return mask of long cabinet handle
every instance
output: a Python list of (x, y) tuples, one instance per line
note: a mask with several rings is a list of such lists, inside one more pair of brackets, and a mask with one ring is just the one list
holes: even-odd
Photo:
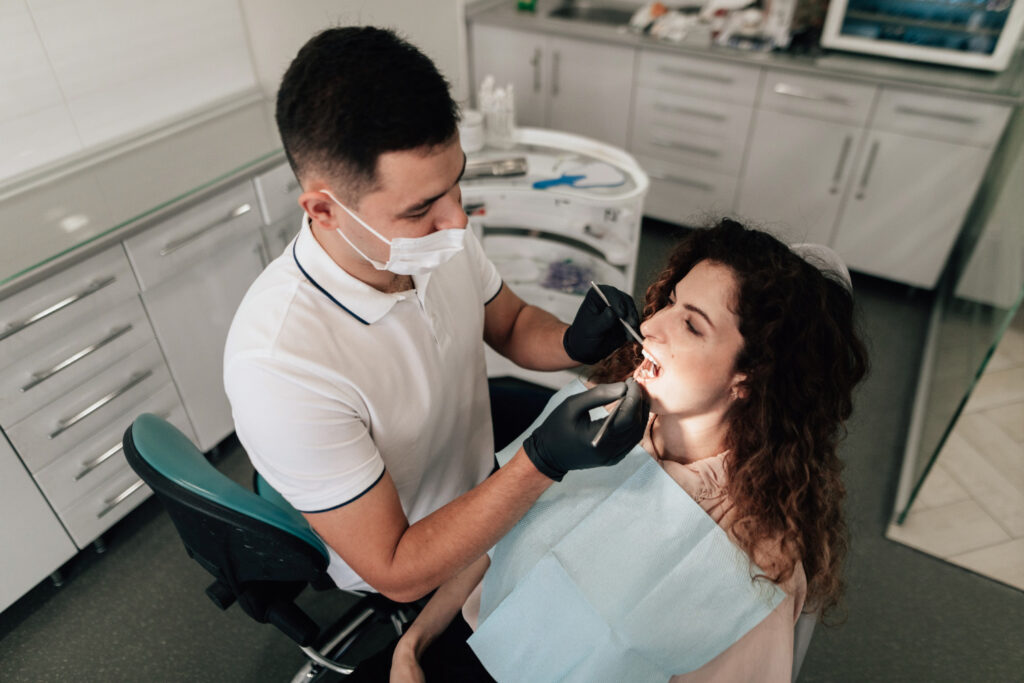
[(956, 123), (968, 125), (976, 125), (980, 120), (976, 117), (922, 109), (914, 107), (902, 105), (895, 106), (895, 111), (899, 113), (914, 116), (930, 118)]
[(847, 106), (851, 103), (847, 99), (830, 93), (822, 93), (810, 91), (802, 88), (784, 83), (776, 83), (772, 90), (777, 94), (789, 97), (814, 101), (825, 102)]
[(721, 122), (726, 121), (727, 117), (721, 114), (703, 111), (691, 108), (674, 105), (670, 105), (659, 102), (655, 102), (654, 109), (665, 113), (676, 113), (689, 115)]
[(23, 393), (28, 391), (74, 363), (86, 357), (107, 345), (132, 330), (134, 325), (129, 324), (116, 329), (104, 338), (82, 349), (46, 370), (39, 371), (32, 374), (32, 381), (21, 387), (20, 391)]
[(541, 48), (535, 48), (533, 55), (530, 61), (530, 64), (533, 68), (533, 89), (534, 93), (539, 93), (541, 86), (540, 80), (541, 78)]
[(657, 66), (657, 71), (664, 74), (672, 76), (683, 76), (700, 80), (724, 84), (730, 84), (734, 83), (734, 79), (730, 77), (687, 69), (663, 65)]
[(837, 194), (838, 192), (840, 181), (842, 177), (853, 139), (853, 135), (847, 135), (844, 139), (832, 180), (832, 184), (830, 188), (830, 194)]
[(246, 203), (235, 208), (224, 218), (202, 228), (178, 240), (171, 242), (161, 249), (160, 254), (161, 257), (169, 255), (188, 245), (198, 239), (206, 233), (237, 218), (250, 212), (252, 208), (250, 204)]
[(140, 479), (115, 496), (110, 497), (104, 500), (105, 507), (97, 514), (97, 519), (101, 518), (113, 510), (130, 496), (144, 485), (144, 481)]
[(559, 80), (560, 82), (560, 60), (561, 62), (560, 51), (556, 50), (553, 54), (552, 69), (552, 96), (558, 96), (560, 91)]
[(4, 331), (0, 332), (0, 340), (5, 339), (38, 322), (97, 292), (115, 282), (116, 276), (109, 276), (94, 281), (83, 290), (78, 293), (65, 298), (22, 321), (14, 323), (10, 323)]
[(82, 464), (82, 469), (78, 472), (74, 478), (75, 481), (79, 481), (97, 467), (112, 457), (119, 452), (123, 450), (123, 443), (117, 443), (117, 444), (95, 458)]
[[(119, 452), (123, 450), (123, 443), (119, 441), (115, 445), (91, 460), (81, 463), (82, 469), (74, 476), (74, 481), (78, 481)], [(163, 419), (167, 419), (171, 412), (164, 412), (157, 415)]]
[(877, 140), (873, 142), (868, 154), (863, 174), (862, 175), (855, 198), (862, 201), (866, 195), (866, 190), (877, 155), (881, 143)]
[(713, 186), (709, 184), (685, 178), (667, 173), (658, 173), (648, 171), (649, 177), (660, 180), (664, 180), (673, 182), (701, 190), (710, 192), (714, 190)]
[(721, 152), (717, 150), (702, 147), (672, 140), (657, 139), (653, 139), (651, 143), (658, 147), (669, 148), (694, 153), (709, 157), (716, 158), (720, 156)]
[(153, 370), (146, 370), (141, 372), (135, 373), (125, 385), (109, 393), (74, 415), (58, 421), (58, 428), (48, 436), (51, 440), (128, 391), (149, 377), (153, 374)]

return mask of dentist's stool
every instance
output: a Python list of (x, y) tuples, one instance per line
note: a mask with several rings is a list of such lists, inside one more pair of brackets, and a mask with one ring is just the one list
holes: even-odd
[[(236, 600), (245, 613), (260, 623), (271, 623), (299, 645), (311, 662), (296, 675), (309, 680), (323, 668), (347, 676), (354, 668), (336, 661), (369, 626), (382, 621), (392, 625), (399, 636), (413, 610), (375, 594), (364, 596), (332, 627), (324, 631), (293, 601), (308, 584), (318, 590), (337, 589), (327, 574), (328, 552), (302, 516), (282, 500), (268, 500), (242, 487), (212, 466), (187, 437), (164, 419), (144, 413), (126, 431), (122, 442), (128, 463), (162, 501), (182, 540), (188, 554), (216, 579), (205, 591), (216, 605), (225, 610)], [(278, 495), (266, 486), (263, 492), (270, 497)]]

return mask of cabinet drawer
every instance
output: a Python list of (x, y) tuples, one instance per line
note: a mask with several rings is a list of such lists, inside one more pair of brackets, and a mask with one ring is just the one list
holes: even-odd
[(871, 128), (987, 147), (993, 146), (1001, 135), (1010, 113), (1010, 108), (1005, 106), (883, 88), (878, 107)]
[(111, 421), (103, 430), (80, 444), (76, 444), (72, 451), (62, 456), (39, 471), (34, 477), (54, 508), (58, 510), (66, 509), (91, 490), (99, 486), (122, 470), (128, 467), (122, 448), (122, 440), (125, 431), (139, 414), (146, 412), (162, 416), (191, 438), (191, 429), (174, 385), (168, 382), (153, 395)]
[(696, 168), (686, 168), (647, 157), (638, 157), (637, 160), (646, 171), (650, 179), (650, 189), (645, 202), (644, 213), (660, 219), (692, 226), (704, 225), (710, 220), (716, 220), (733, 211), (737, 181), (734, 176)]
[(291, 218), (286, 218), (273, 225), (263, 226), (263, 232), (264, 240), (267, 246), (269, 259), (273, 260), (282, 254), (300, 230), (302, 220), (299, 214)]
[(285, 163), (258, 176), (254, 179), (264, 222), (268, 226), (285, 218), (294, 217), (297, 224), (302, 211), (297, 200), (302, 191), (296, 178), (289, 165)]
[(738, 173), (742, 161), (744, 146), (753, 110), (746, 106), (711, 102), (692, 96), (656, 91), (649, 88), (640, 88), (637, 92), (636, 110), (631, 149), (638, 154), (660, 158), (687, 166), (691, 165), (726, 172)]
[(25, 355), (74, 329), (77, 320), (90, 318), (137, 294), (137, 288), (121, 246), (118, 245), (52, 276), (44, 281), (0, 301), (0, 367), (17, 362)]
[(248, 231), (258, 232), (261, 222), (255, 192), (251, 183), (245, 182), (125, 241), (124, 246), (142, 290), (146, 290), (193, 265), (223, 244)]
[(15, 363), (0, 371), (0, 425), (12, 425), (46, 404), (64, 394), (154, 339), (153, 333), (140, 300), (135, 296), (110, 310), (98, 312), (95, 317), (84, 320), (76, 327), (46, 341), (45, 346), (21, 358)]
[(57, 513), (78, 548), (83, 548), (150, 496), (152, 491), (132, 469), (126, 468), (71, 507)]
[(760, 101), (761, 108), (860, 126), (864, 125), (869, 116), (877, 87), (833, 79), (827, 79), (792, 73), (767, 70), (761, 90)]
[(753, 105), (757, 91), (760, 69), (718, 61), (674, 55), (641, 49), (637, 83), (657, 89), (687, 93), (713, 100)]
[(115, 366), (65, 394), (6, 430), (8, 436), (29, 469), (34, 472), (104, 428), (114, 417), (127, 411), (169, 381), (169, 372), (157, 344), (153, 341), (125, 358)]

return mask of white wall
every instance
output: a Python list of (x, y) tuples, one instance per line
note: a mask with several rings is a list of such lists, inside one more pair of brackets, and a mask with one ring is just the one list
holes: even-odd
[(238, 0), (178, 0), (158, 3), (133, 0), (2, 0), (0, 8), (0, 182), (68, 157), (108, 145), (120, 138), (167, 123), (209, 103), (255, 88), (256, 82)]
[(452, 85), (453, 95), (457, 101), (466, 100), (468, 92), (464, 0), (299, 0), (295, 2), (284, 0), (240, 0), (250, 40), (252, 56), (260, 86), (269, 97), (275, 96), (282, 75), (300, 47), (314, 34), (328, 27), (352, 25), (374, 25), (394, 29), (434, 60), (440, 70)]

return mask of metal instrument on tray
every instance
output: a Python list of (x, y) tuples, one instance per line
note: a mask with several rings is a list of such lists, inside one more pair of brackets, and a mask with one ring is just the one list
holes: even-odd
[(470, 179), (486, 177), (503, 177), (525, 175), (528, 169), (527, 159), (523, 157), (509, 157), (511, 158), (491, 159), (467, 161), (462, 179)]

